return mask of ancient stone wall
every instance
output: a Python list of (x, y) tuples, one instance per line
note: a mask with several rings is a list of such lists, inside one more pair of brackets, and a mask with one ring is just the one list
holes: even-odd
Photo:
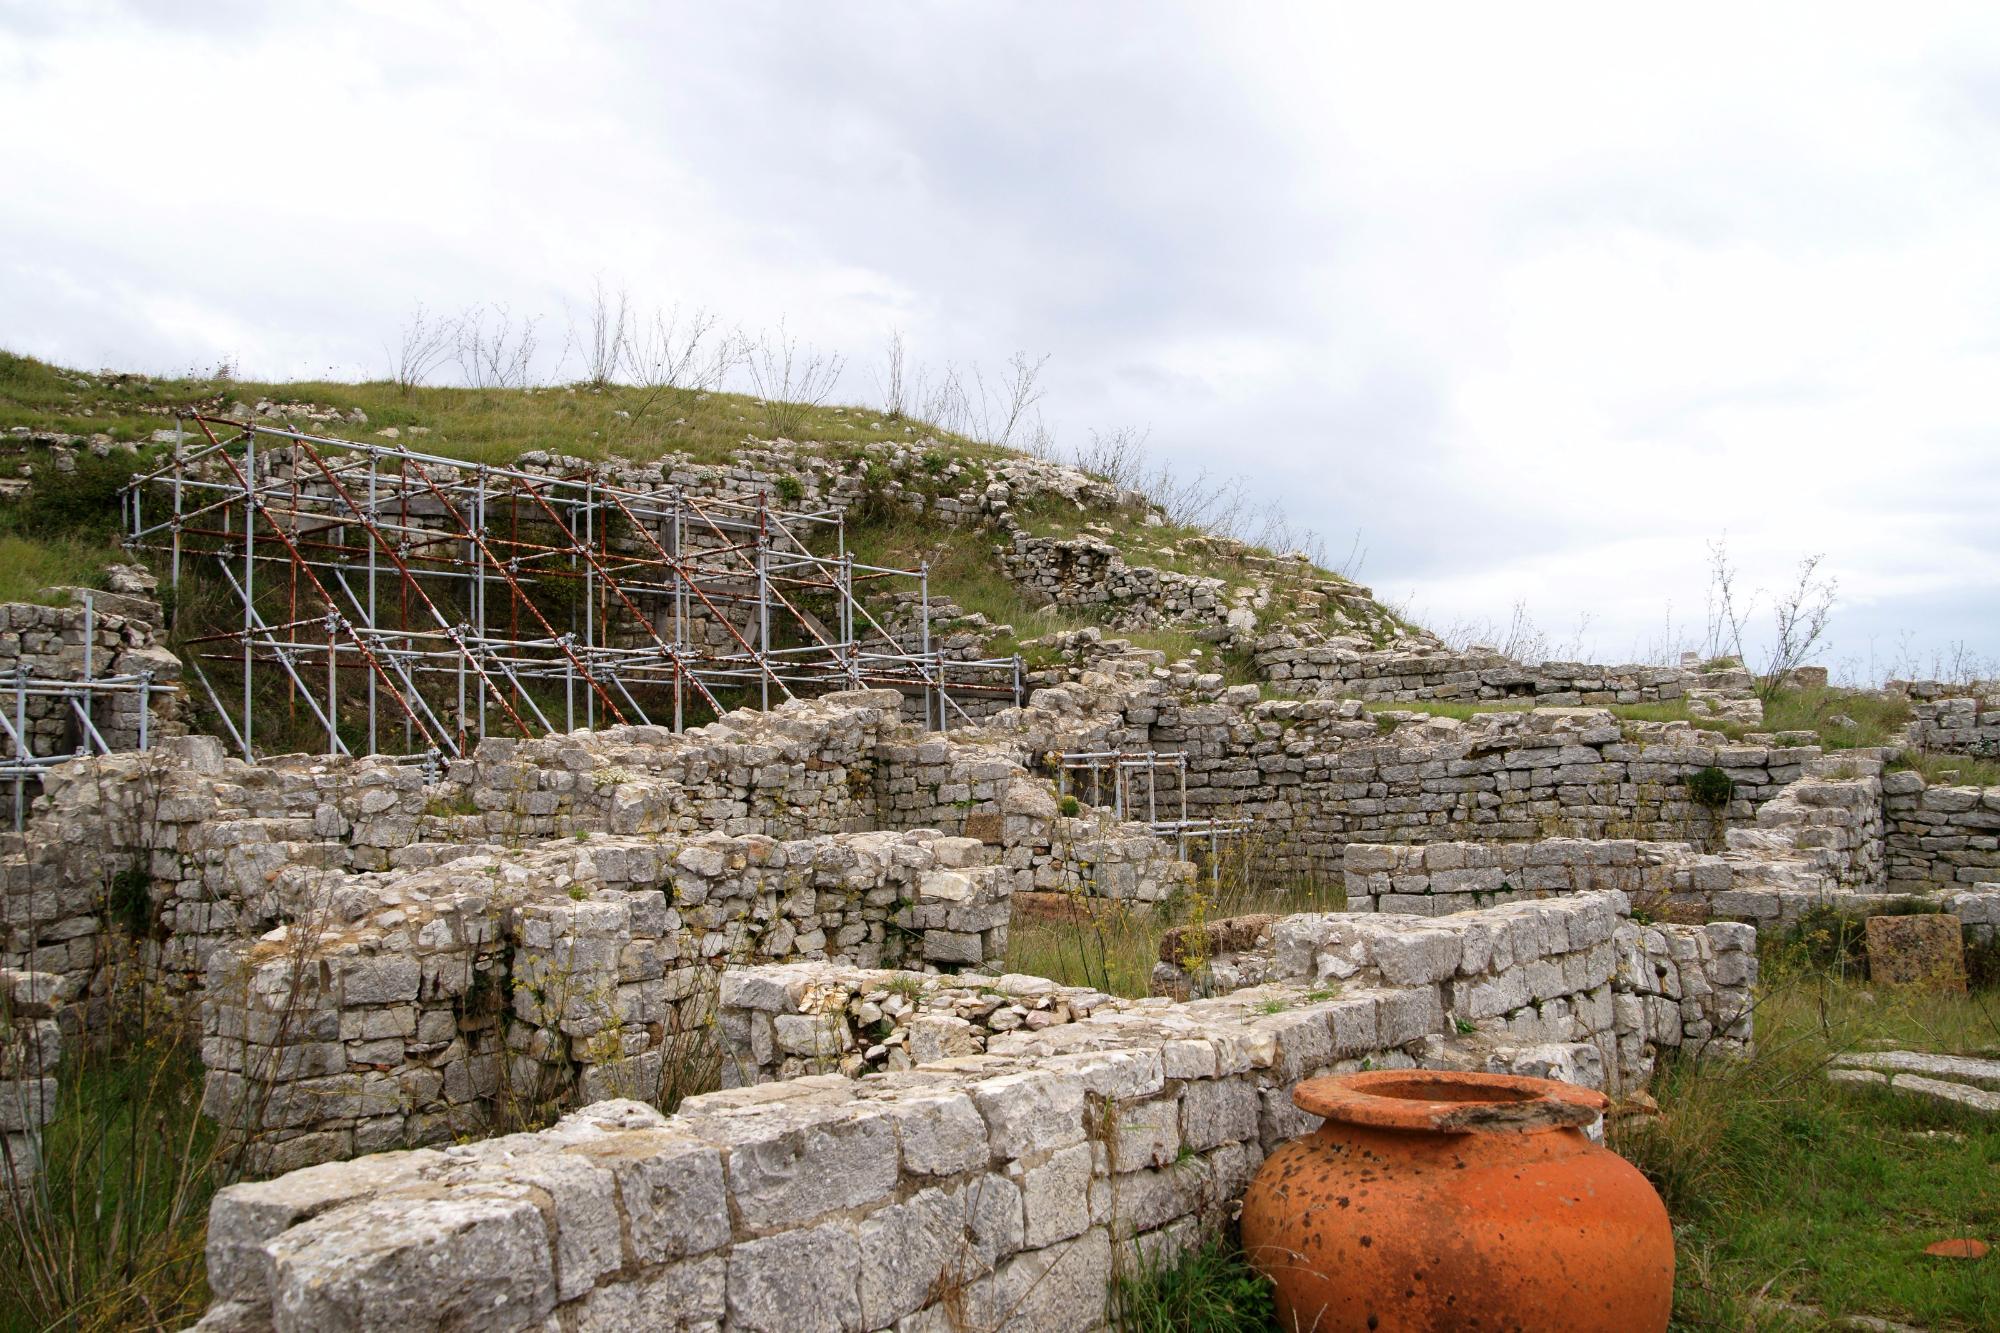
[(718, 976), (729, 967), (788, 959), (843, 959), (916, 968), (978, 966), (1004, 954), (1009, 900), (1021, 873), (988, 863), (980, 843), (928, 833), (875, 832), (781, 841), (757, 835), (705, 834), (691, 839), (597, 836), (517, 851), (464, 852), (429, 869), (361, 875), (293, 868), (282, 874), (279, 892), (307, 904), (274, 932), (211, 953), (202, 1004), (208, 1114), (253, 1150), (252, 1168), (261, 1172), (465, 1134), (503, 1114), (621, 1094), (657, 1099), (675, 1051), (690, 1046), (711, 1018)]
[(1632, 920), (1626, 895), (1612, 889), (1508, 904), (1434, 918), (1382, 913), (1310, 914), (1273, 918), (1245, 948), (1161, 961), (1153, 973), (1156, 994), (1229, 993), (1244, 987), (1287, 982), (1348, 989), (1356, 986), (1418, 991), (1441, 1017), (1438, 1031), (1484, 1042), (1582, 1046), (1568, 1063), (1584, 1073), (1572, 1080), (1616, 1090), (1644, 1086), (1660, 1048), (1688, 1045), (1725, 1050), (1743, 1050), (1750, 1038), (1750, 991), (1755, 981), (1754, 930), (1735, 924), (1645, 926)]
[(57, 1015), (70, 996), (61, 977), (52, 974), (0, 969), (0, 1207), (9, 1193), (28, 1190), (41, 1173), (41, 1131), (57, 1106), (63, 1033)]
[(1713, 894), (1730, 888), (1730, 868), (1719, 856), (1698, 852), (1686, 844), (1622, 839), (1598, 840), (1558, 838), (1529, 843), (1348, 844), (1343, 853), (1348, 910), (1437, 916), (1499, 904), (1583, 892), (1617, 889), (1637, 904)]
[[(1639, 928), (1621, 917), (1617, 894), (1590, 894), (1389, 929), (1389, 918), (1288, 918), (1277, 957), (1309, 979), (1200, 1001), (1091, 1005), (996, 983), (996, 1006), (959, 1034), (985, 1048), (896, 1072), (805, 1075), (691, 1098), (670, 1118), (632, 1100), (598, 1103), (542, 1133), (335, 1164), (221, 1191), (210, 1212), (208, 1329), (299, 1329), (364, 1325), (605, 1328), (674, 1322), (773, 1330), (933, 1327), (1101, 1328), (1114, 1276), (1144, 1258), (1166, 1261), (1221, 1222), (1269, 1150), (1313, 1125), (1289, 1100), (1300, 1078), (1361, 1065), (1476, 1064), (1590, 1075), (1588, 1051), (1609, 1050), (1599, 1075), (1646, 1063), (1649, 1050), (1693, 1039), (1718, 1048), (1747, 1037), (1748, 928)], [(835, 1058), (833, 1029), (902, 994), (880, 974), (814, 972), (797, 988), (790, 969), (764, 969), (731, 993), (732, 1030), (778, 1048), (781, 1019), (801, 1060)], [(957, 1015), (963, 994), (955, 988), (918, 995)], [(1002, 1008), (1022, 1022), (996, 1031)]]
[[(1354, 700), (1258, 700), (1254, 686), (1223, 687), (1220, 678), (1178, 669), (1158, 673), (1085, 671), (1075, 683), (1037, 690), (1027, 729), (1030, 750), (1149, 750), (1187, 755), (1189, 808), (1196, 815), (1254, 820), (1261, 858), (1277, 872), (1339, 878), (1341, 849), (1350, 842), (1531, 841), (1556, 836), (1718, 842), (1727, 827), (1751, 822), (1758, 807), (1799, 776), (1817, 747), (1736, 744), (1683, 723), (1630, 723), (1590, 708), (1483, 713), (1464, 720), (1420, 714), (1369, 714)], [(1734, 796), (1716, 811), (1691, 798), (1685, 779), (1710, 765), (1722, 768), (1734, 781)]]
[(1911, 745), (1927, 751), (1983, 757), (2000, 756), (2000, 686), (1990, 686), (1969, 696), (1953, 697), (1913, 703), (1908, 735)]
[[(8, 725), (21, 731), (32, 755), (51, 756), (82, 752), (86, 738), (81, 721), (67, 698), (18, 694), (14, 685), (24, 677), (55, 681), (82, 681), (87, 674), (96, 678), (149, 675), (156, 685), (177, 686), (181, 662), (158, 642), (163, 622), (159, 604), (141, 595), (72, 589), (72, 604), (57, 606), (0, 602), (0, 707)], [(143, 695), (136, 691), (104, 692), (87, 702), (90, 721), (109, 750), (139, 750), (143, 731), (147, 742), (184, 730), (181, 702), (177, 694), (154, 694), (142, 726)], [(0, 736), (0, 753), (11, 753), (12, 742)]]
[(1064, 816), (1047, 778), (1030, 774), (1022, 765), (1027, 756), (1017, 735), (975, 733), (961, 736), (931, 735), (884, 744), (878, 750), (877, 817), (885, 826), (935, 828), (965, 834), (1000, 849), (1002, 863), (1031, 873), (1034, 889), (1155, 903), (1190, 885), (1193, 868), (1143, 824), (1118, 820), (1108, 812), (1080, 807), (1076, 815)]
[(1062, 986), (1044, 977), (1009, 974), (969, 977), (858, 968), (840, 964), (800, 963), (732, 969), (722, 976), (718, 1002), (718, 1026), (723, 1045), (722, 1086), (745, 1086), (834, 1072), (853, 1077), (876, 1072), (898, 1072), (933, 1061), (984, 1053), (993, 1037), (1012, 1031), (1039, 1031), (1101, 1012), (1125, 1012), (1145, 1003), (1113, 998), (1091, 988)]
[(1235, 604), (1223, 579), (1128, 564), (1115, 545), (1089, 537), (1063, 538), (1036, 536), (1016, 529), (1000, 560), (1009, 577), (1036, 603), (1096, 614), (1111, 628), (1130, 629), (1176, 625), (1248, 631), (1256, 626), (1255, 612)]
[(1602, 665), (1550, 660), (1527, 666), (1489, 648), (1453, 649), (1440, 644), (1406, 642), (1384, 648), (1350, 635), (1313, 642), (1288, 629), (1259, 638), (1253, 658), (1260, 677), (1295, 693), (1382, 701), (1451, 700), (1477, 701), (1530, 700), (1550, 706), (1662, 703), (1688, 699), (1691, 694), (1734, 696), (1751, 694), (1754, 682), (1749, 673), (1733, 663), (1710, 665), (1693, 662), (1672, 666), (1638, 664)]
[(1928, 786), (1920, 774), (1907, 771), (1886, 774), (1882, 779), (1886, 819), (1886, 876), (1892, 888), (1905, 889), (2000, 885), (2000, 788)]

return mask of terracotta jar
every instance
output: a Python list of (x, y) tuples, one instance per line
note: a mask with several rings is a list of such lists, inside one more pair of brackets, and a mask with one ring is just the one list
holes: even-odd
[(1243, 1201), (1242, 1238), (1246, 1256), (1276, 1284), (1281, 1328), (1330, 1333), (1358, 1330), (1497, 1330), (1641, 1333), (1668, 1327), (1675, 1260), (1668, 1213), (1648, 1181), (1627, 1161), (1590, 1141), (1582, 1130), (1609, 1105), (1603, 1094), (1563, 1083), (1515, 1076), (1423, 1070), (1384, 1070), (1308, 1080), (1294, 1090), (1295, 1105), (1326, 1120), (1317, 1131), (1280, 1146), (1263, 1164)]

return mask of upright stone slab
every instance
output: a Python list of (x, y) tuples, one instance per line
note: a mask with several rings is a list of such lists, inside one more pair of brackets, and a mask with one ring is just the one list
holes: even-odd
[(1866, 945), (1871, 978), (1881, 984), (1926, 986), (1961, 994), (1967, 989), (1961, 919), (1951, 914), (1871, 916), (1866, 921)]

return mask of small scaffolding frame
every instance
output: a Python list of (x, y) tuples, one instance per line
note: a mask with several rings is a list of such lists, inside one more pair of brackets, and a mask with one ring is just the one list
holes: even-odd
[[(4, 752), (0, 752), (0, 780), (12, 783), (13, 825), (16, 832), (23, 828), (29, 801), (28, 784), (39, 784), (46, 769), (74, 758), (113, 753), (113, 747), (97, 725), (97, 703), (119, 695), (138, 694), (136, 750), (149, 750), (154, 696), (177, 693), (173, 685), (155, 683), (151, 671), (111, 676), (96, 675), (96, 621), (93, 595), (84, 592), (83, 676), (77, 679), (55, 678), (33, 674), (22, 664), (0, 679), (0, 699), (6, 702), (0, 713), (0, 740), (4, 740)], [(30, 700), (61, 699), (75, 724), (76, 748), (66, 753), (37, 754), (31, 737), (37, 720), (29, 717)]]
[[(178, 422), (172, 459), (124, 491), (126, 545), (157, 552), (177, 601), (191, 568), (212, 571), (236, 606), (227, 628), (188, 637), (187, 670), (245, 757), (255, 757), (255, 685), (269, 678), (310, 711), (329, 753), (350, 753), (341, 722), (374, 754), (400, 729), (400, 752), (459, 756), (488, 734), (533, 736), (632, 721), (682, 729), (692, 707), (725, 712), (719, 691), (760, 706), (828, 690), (889, 687), (922, 698), (926, 725), (939, 730), (970, 719), (968, 700), (1020, 701), (1020, 659), (949, 660), (932, 644), (928, 566), (906, 570), (861, 563), (848, 550), (839, 510), (781, 510), (763, 494), (741, 500), (612, 481), (590, 466), (563, 473), (467, 462), (396, 445), (351, 442), (219, 417), (193, 416), (194, 438)], [(859, 592), (886, 582), (916, 591), (914, 623), (899, 634), (882, 625)], [(227, 706), (217, 682), (237, 686)]]
[[(1081, 794), (1087, 781), (1090, 804), (1103, 807), (1108, 793), (1111, 808), (1118, 820), (1142, 822), (1158, 837), (1175, 839), (1177, 853), (1185, 860), (1189, 841), (1206, 841), (1212, 862), (1223, 842), (1244, 838), (1252, 825), (1249, 819), (1191, 818), (1188, 813), (1187, 756), (1181, 752), (1133, 751), (1064, 751), (1052, 755), (1060, 795)], [(1163, 772), (1174, 779), (1167, 796), (1168, 805), (1177, 809), (1177, 815), (1162, 818), (1160, 780)], [(1138, 813), (1142, 793), (1144, 806), (1143, 819)], [(1143, 793), (1134, 790), (1143, 781)]]

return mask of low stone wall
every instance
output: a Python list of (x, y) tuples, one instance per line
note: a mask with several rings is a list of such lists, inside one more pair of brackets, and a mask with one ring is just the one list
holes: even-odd
[(879, 1071), (899, 1072), (923, 1063), (985, 1052), (992, 1037), (1012, 1031), (1039, 1031), (1100, 1013), (1128, 1011), (1134, 1004), (1089, 988), (1065, 987), (1043, 977), (1008, 974), (974, 979), (827, 964), (803, 963), (731, 969), (721, 977), (717, 1020), (725, 1054), (720, 1068), (724, 1087), (737, 1087), (836, 1072), (852, 1077)]
[[(1220, 677), (1178, 668), (1156, 676), (1142, 658), (1128, 666), (1081, 669), (1075, 682), (1042, 688), (1032, 696), (1024, 725), (1026, 750), (1147, 750), (1188, 756), (1188, 808), (1193, 816), (1253, 820), (1258, 860), (1276, 876), (1336, 878), (1348, 843), (1527, 842), (1562, 836), (1718, 843), (1727, 827), (1751, 823), (1758, 807), (1800, 776), (1816, 746), (1735, 743), (1683, 723), (1629, 723), (1597, 708), (1555, 708), (1477, 714), (1466, 720), (1420, 714), (1369, 714), (1354, 700), (1258, 700), (1254, 686), (1225, 687)], [(1736, 794), (1724, 809), (1712, 810), (1691, 798), (1685, 779), (1713, 765), (1731, 776)]]
[[(1362, 1065), (1487, 1062), (1549, 1069), (1583, 1050), (1611, 1049), (1599, 1072), (1619, 1071), (1668, 1038), (1725, 1046), (1748, 1037), (1747, 1002), (1725, 1030), (1704, 1031), (1741, 1000), (1754, 966), (1747, 927), (1642, 929), (1621, 918), (1618, 894), (1589, 894), (1550, 904), (1519, 904), (1393, 931), (1384, 917), (1283, 918), (1279, 958), (1318, 979), (1193, 1002), (1095, 1006), (1070, 1021), (980, 1030), (985, 1050), (866, 1076), (810, 1075), (691, 1098), (670, 1118), (631, 1100), (599, 1103), (538, 1134), (336, 1164), (220, 1191), (210, 1211), (208, 1329), (627, 1327), (668, 1323), (760, 1330), (1105, 1327), (1112, 1281), (1142, 1260), (1165, 1261), (1223, 1221), (1267, 1153), (1315, 1123), (1289, 1101), (1298, 1079)], [(728, 1008), (753, 1042), (757, 1019), (807, 1018), (795, 1045), (812, 1046), (819, 1018), (854, 1019), (876, 991), (897, 994), (879, 974), (818, 977), (794, 990), (775, 969), (745, 981)], [(1532, 1023), (1502, 1008), (1513, 977), (1550, 992)], [(1595, 1042), (1511, 1046), (1492, 1036), (1514, 1021), (1527, 1041), (1549, 1032), (1588, 1033)], [(1459, 1036), (1460, 1017), (1483, 1012), (1484, 1033)], [(826, 1013), (800, 1011), (822, 985)], [(1613, 990), (1627, 972), (1646, 989)]]
[(1490, 649), (1455, 650), (1441, 645), (1400, 645), (1382, 649), (1361, 638), (1339, 637), (1313, 644), (1288, 631), (1279, 631), (1258, 640), (1254, 661), (1261, 677), (1292, 691), (1380, 701), (1454, 700), (1481, 701), (1523, 699), (1551, 706), (1658, 703), (1686, 699), (1692, 690), (1727, 696), (1751, 694), (1755, 683), (1748, 672), (1732, 663), (1711, 668), (1697, 662), (1671, 666), (1637, 664), (1607, 665), (1554, 661), (1525, 665)]
[(1228, 586), (1222, 579), (1128, 564), (1115, 545), (1088, 537), (1068, 538), (1039, 537), (1017, 529), (1001, 554), (1002, 567), (1032, 601), (1069, 610), (1088, 610), (1102, 615), (1109, 627), (1125, 629), (1180, 625), (1249, 631), (1256, 626), (1255, 613), (1246, 607), (1235, 611)]
[(30, 1190), (41, 1173), (41, 1130), (56, 1111), (63, 1035), (56, 1014), (69, 997), (59, 976), (0, 968), (0, 1201), (9, 1193)]
[(887, 826), (937, 828), (964, 834), (997, 848), (1001, 864), (1031, 872), (1035, 890), (1156, 903), (1192, 885), (1193, 867), (1143, 824), (1119, 821), (1107, 812), (1081, 807), (1077, 815), (1063, 816), (1049, 779), (1031, 774), (1019, 763), (1020, 741), (1013, 736), (976, 733), (956, 738), (937, 736), (885, 744), (878, 751), (878, 808)]
[(1600, 891), (1432, 918), (1373, 913), (1312, 914), (1275, 918), (1245, 947), (1208, 956), (1164, 960), (1155, 967), (1153, 989), (1160, 994), (1221, 993), (1273, 983), (1389, 988), (1417, 993), (1417, 1004), (1440, 1015), (1437, 1031), (1480, 1038), (1589, 1047), (1574, 1060), (1583, 1081), (1617, 1091), (1645, 1085), (1660, 1049), (1688, 1045), (1707, 1050), (1742, 1050), (1750, 1041), (1750, 992), (1756, 978), (1755, 931), (1735, 923), (1642, 925), (1630, 919), (1630, 903), (1620, 891)]
[(1720, 857), (1698, 852), (1685, 844), (1619, 839), (1598, 841), (1559, 838), (1531, 843), (1497, 844), (1446, 842), (1417, 845), (1349, 844), (1345, 849), (1345, 883), (1349, 910), (1437, 916), (1503, 903), (1600, 890), (1618, 890), (1637, 903), (1715, 894), (1730, 888), (1730, 870)]
[(1986, 884), (2000, 886), (2000, 788), (1928, 786), (1920, 774), (1906, 771), (1886, 774), (1882, 779), (1886, 820), (1886, 878), (1895, 889), (1956, 887)]
[[(145, 596), (70, 588), (72, 604), (55, 606), (0, 602), (0, 693), (8, 725), (16, 725), (17, 704), (12, 687), (19, 676), (58, 681), (82, 681), (88, 671), (95, 677), (150, 675), (155, 684), (172, 688), (180, 681), (181, 663), (158, 642), (163, 622), (160, 606)], [(142, 730), (148, 741), (184, 731), (182, 701), (177, 693), (154, 694), (142, 729), (143, 696), (135, 691), (108, 693), (90, 702), (91, 723), (112, 751), (139, 750)], [(32, 755), (49, 756), (75, 753), (83, 748), (83, 730), (68, 701), (57, 697), (24, 697), (17, 702), (24, 735)], [(11, 752), (12, 744), (0, 736), (0, 753)]]
[(1966, 697), (1955, 697), (1913, 703), (1907, 731), (1910, 744), (1922, 750), (1982, 757), (2000, 756), (2000, 688), (1988, 687), (1990, 691)]
[(203, 1109), (251, 1152), (251, 1168), (261, 1173), (390, 1147), (422, 1145), (474, 1131), (505, 1111), (559, 1106), (616, 1094), (658, 1098), (677, 1052), (684, 1055), (712, 1017), (718, 974), (731, 966), (795, 958), (952, 968), (980, 966), (1004, 954), (1010, 897), (1023, 873), (987, 863), (977, 841), (925, 832), (879, 832), (786, 841), (714, 834), (684, 841), (599, 837), (516, 852), (469, 850), (430, 869), (361, 876), (296, 868), (283, 874), (278, 892), (298, 900), (287, 924), (249, 943), (213, 952), (203, 993), (204, 1063), (210, 1069)]
[(487, 739), (449, 775), (478, 816), (465, 826), (486, 837), (545, 838), (592, 830), (628, 834), (717, 830), (784, 837), (875, 827), (875, 748), (900, 725), (901, 696), (893, 691), (855, 691), (762, 712), (735, 711), (704, 727), (677, 734), (660, 727), (623, 727), (530, 740)]

